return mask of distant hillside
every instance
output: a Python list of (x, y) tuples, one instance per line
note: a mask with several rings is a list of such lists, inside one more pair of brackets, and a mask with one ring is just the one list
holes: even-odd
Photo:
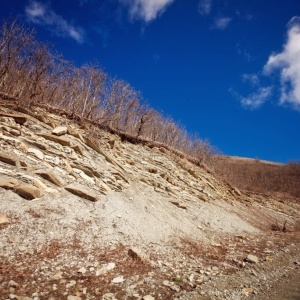
[(239, 189), (260, 193), (271, 194), (281, 194), (300, 198), (300, 162), (293, 162), (286, 164), (282, 164), (264, 161), (257, 159), (251, 159), (235, 157), (216, 155), (207, 162), (209, 166), (219, 178), (223, 178)]

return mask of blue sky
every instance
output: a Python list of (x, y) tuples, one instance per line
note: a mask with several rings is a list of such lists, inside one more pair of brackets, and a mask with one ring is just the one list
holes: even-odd
[(22, 0), (12, 0), (1, 3), (0, 17), (1, 21), (15, 15), (30, 26), (36, 29), (38, 39), (52, 44), (54, 49), (78, 65), (98, 60), (104, 70), (111, 75), (125, 80), (142, 93), (144, 100), (154, 108), (173, 118), (184, 126), (191, 133), (198, 132), (201, 138), (207, 139), (225, 154), (249, 157), (282, 162), (300, 159), (300, 4), (299, 0), (155, 0), (38, 0), (34, 1)]

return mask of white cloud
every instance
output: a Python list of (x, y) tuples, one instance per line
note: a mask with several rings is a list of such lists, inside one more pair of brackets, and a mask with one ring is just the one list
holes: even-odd
[(260, 80), (258, 75), (256, 74), (243, 74), (242, 77), (243, 81), (246, 82), (250, 82), (252, 86), (258, 86), (260, 84)]
[(243, 97), (239, 95), (237, 95), (241, 103), (245, 108), (254, 109), (258, 108), (263, 104), (271, 97), (273, 88), (271, 87), (260, 87), (257, 91), (251, 94), (247, 97)]
[(25, 8), (25, 12), (28, 20), (36, 24), (46, 26), (58, 36), (68, 36), (75, 40), (76, 42), (80, 43), (84, 43), (84, 33), (83, 29), (74, 26), (70, 24), (61, 16), (57, 14), (49, 7), (42, 3), (35, 1), (31, 1)]
[(280, 104), (287, 103), (293, 105), (296, 109), (300, 109), (300, 17), (293, 17), (288, 24), (289, 29), (288, 32), (288, 37), (286, 42), (283, 47), (283, 52), (276, 54), (271, 54), (263, 70), (265, 75), (268, 75), (278, 69), (280, 73), (281, 89)]
[(231, 18), (227, 17), (219, 17), (221, 18), (216, 18), (214, 22), (214, 24), (212, 28), (221, 30), (225, 30), (229, 25), (232, 20)]
[(198, 12), (202, 15), (209, 15), (211, 13), (212, 5), (212, 0), (200, 0), (199, 4), (198, 5)]
[(147, 23), (154, 20), (164, 12), (168, 5), (169, 5), (175, 0), (119, 0), (122, 4), (128, 7), (130, 16), (133, 19), (139, 19), (144, 21)]

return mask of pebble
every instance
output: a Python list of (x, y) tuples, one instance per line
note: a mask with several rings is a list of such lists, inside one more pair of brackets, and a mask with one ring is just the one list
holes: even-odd
[(116, 277), (110, 282), (117, 284), (118, 283), (122, 283), (124, 280), (123, 276), (118, 276), (120, 277)]

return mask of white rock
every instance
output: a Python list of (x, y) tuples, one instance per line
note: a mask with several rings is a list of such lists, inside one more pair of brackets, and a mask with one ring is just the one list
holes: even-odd
[(102, 274), (104, 274), (109, 271), (115, 268), (115, 263), (109, 263), (104, 265), (99, 269), (97, 269), (96, 274), (96, 276), (98, 276)]
[(52, 276), (52, 279), (57, 280), (57, 279), (61, 279), (63, 274), (63, 272), (59, 272), (55, 274)]
[(118, 284), (116, 283), (122, 283), (124, 280), (123, 276), (120, 276), (115, 278), (110, 282), (114, 283)]
[(19, 285), (19, 284), (12, 280), (9, 281), (9, 286), (14, 287), (20, 286)]
[(67, 300), (81, 300), (82, 298), (77, 296), (69, 295), (67, 298)]
[(66, 126), (60, 126), (56, 127), (54, 130), (53, 128), (52, 134), (59, 136), (63, 135), (67, 133), (68, 129)]
[(155, 300), (155, 298), (150, 295), (147, 295), (142, 298), (144, 300)]
[(81, 273), (83, 274), (86, 273), (87, 270), (83, 267), (81, 268), (76, 272)]
[(258, 263), (259, 261), (258, 257), (253, 255), (249, 254), (246, 259), (248, 262), (254, 263)]

